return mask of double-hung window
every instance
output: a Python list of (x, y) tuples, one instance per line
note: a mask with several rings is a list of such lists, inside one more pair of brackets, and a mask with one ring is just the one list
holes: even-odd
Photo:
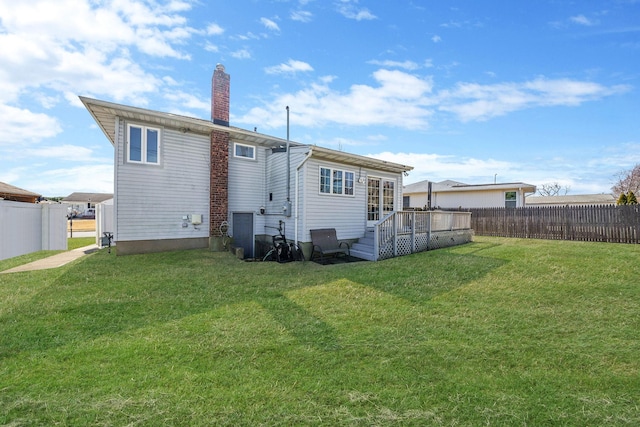
[(128, 124), (127, 129), (128, 144), (127, 155), (128, 162), (136, 163), (159, 164), (160, 156), (160, 129), (132, 124)]
[(345, 195), (349, 196), (354, 195), (354, 172), (339, 169), (320, 167), (320, 173), (319, 190), (321, 194)]
[(516, 208), (517, 206), (517, 193), (514, 191), (508, 191), (510, 192), (505, 192), (505, 207), (508, 208)]

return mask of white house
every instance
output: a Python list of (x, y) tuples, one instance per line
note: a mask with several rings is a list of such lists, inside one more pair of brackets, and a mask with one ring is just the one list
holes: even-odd
[(89, 209), (96, 208), (97, 204), (113, 198), (113, 194), (103, 193), (94, 193), (74, 192), (60, 201), (68, 206), (68, 213), (72, 215), (85, 213)]
[(531, 196), (527, 198), (527, 206), (549, 207), (550, 206), (579, 206), (602, 205), (616, 205), (616, 198), (611, 194), (585, 194), (583, 195), (544, 196)]
[(287, 239), (298, 242), (309, 253), (310, 229), (335, 227), (338, 239), (357, 240), (363, 236), (368, 225), (372, 225), (386, 214), (402, 208), (403, 173), (410, 171), (412, 167), (283, 139), (235, 127), (229, 126), (229, 104), (230, 78), (222, 65), (218, 65), (212, 76), (212, 121), (79, 97), (114, 147), (114, 220), (113, 229), (118, 255), (190, 248), (223, 249), (227, 233), (233, 237), (234, 245), (244, 248), (245, 257), (255, 257), (260, 241), (269, 241), (280, 221), (284, 224)]
[(520, 182), (471, 185), (455, 181), (447, 180), (439, 182), (432, 182), (425, 180), (412, 184), (406, 185), (403, 189), (403, 208), (462, 209), (496, 207), (521, 207), (525, 206), (528, 194), (535, 194), (536, 186)]

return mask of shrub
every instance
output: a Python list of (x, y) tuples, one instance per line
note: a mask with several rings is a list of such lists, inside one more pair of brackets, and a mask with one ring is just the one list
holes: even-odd
[(621, 193), (619, 197), (616, 202), (617, 205), (626, 205), (627, 203), (627, 197), (625, 193)]

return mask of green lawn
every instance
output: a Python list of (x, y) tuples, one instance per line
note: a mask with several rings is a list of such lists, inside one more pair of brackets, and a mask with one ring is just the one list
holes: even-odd
[(365, 262), (328, 266), (306, 263), (281, 264), (240, 261), (228, 254), (200, 250), (118, 257), (103, 250), (59, 269), (0, 275), (0, 425), (145, 425), (350, 425), (462, 425), (561, 425), (565, 426), (640, 425), (640, 245), (627, 245), (476, 237), (474, 243), (373, 263)]

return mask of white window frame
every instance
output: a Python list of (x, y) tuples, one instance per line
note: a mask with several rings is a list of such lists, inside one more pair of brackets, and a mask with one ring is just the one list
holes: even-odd
[[(256, 147), (252, 145), (244, 144), (236, 142), (234, 142), (233, 149), (233, 157), (243, 159), (251, 160), (255, 160), (256, 158)], [(238, 154), (238, 150), (237, 152), (238, 147), (250, 148), (251, 152), (251, 156), (243, 156), (245, 155)]]
[[(516, 191), (506, 191), (504, 194), (505, 204), (505, 208), (516, 208), (517, 206), (518, 195)], [(511, 193), (515, 194), (515, 198), (513, 199), (507, 199), (507, 195)], [(513, 204), (513, 206), (509, 206), (509, 204)]]
[[(353, 171), (340, 168), (335, 168), (327, 166), (320, 166), (319, 169), (318, 191), (320, 195), (329, 196), (329, 195), (349, 197), (355, 197), (355, 172)], [(323, 190), (322, 175), (323, 169), (329, 171), (329, 176), (330, 180), (328, 188), (329, 192)], [(351, 185), (349, 188), (351, 192), (350, 193), (346, 192), (347, 188), (347, 175), (349, 175)], [(336, 184), (340, 181), (339, 191), (336, 191)], [(340, 176), (339, 180), (335, 180), (337, 176)]]
[[(161, 129), (159, 128), (147, 126), (134, 123), (128, 123), (126, 136), (127, 140), (127, 162), (132, 163), (140, 164), (159, 165), (161, 160)], [(141, 160), (135, 160), (131, 158), (131, 128), (138, 128), (141, 132)], [(157, 132), (157, 146), (156, 161), (149, 161), (148, 158), (147, 139), (148, 131), (153, 131)]]

